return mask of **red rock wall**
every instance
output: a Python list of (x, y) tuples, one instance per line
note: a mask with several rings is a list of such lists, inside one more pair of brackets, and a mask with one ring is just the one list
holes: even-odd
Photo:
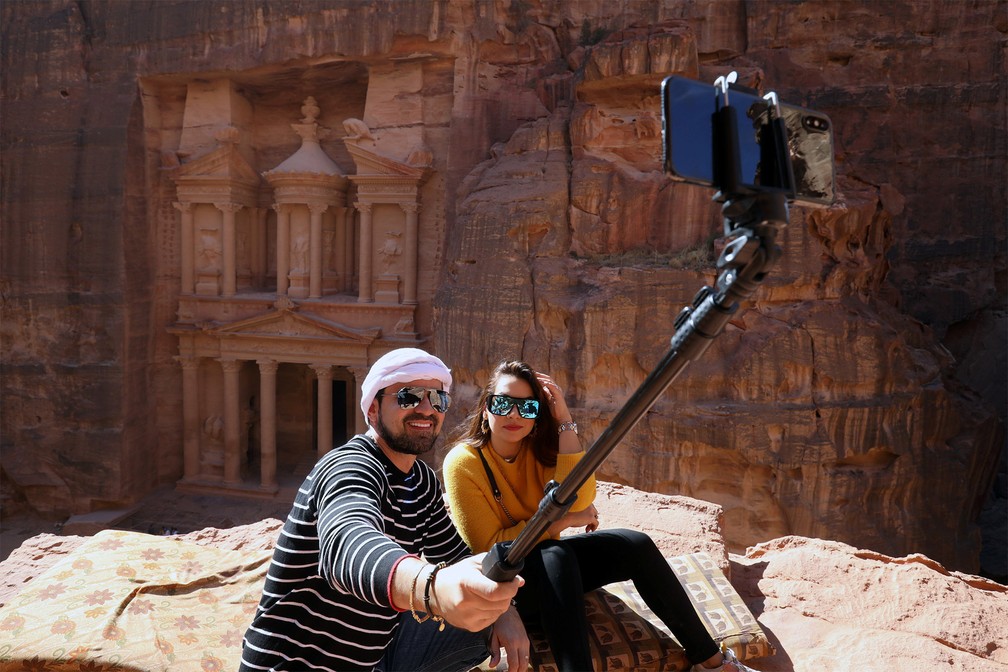
[(705, 243), (721, 226), (707, 191), (666, 182), (658, 170), (656, 83), (670, 71), (708, 79), (733, 69), (792, 102), (827, 111), (837, 127), (837, 168), (845, 206), (826, 212), (795, 211), (781, 241), (785, 256), (748, 311), (684, 375), (601, 469), (606, 478), (649, 490), (707, 498), (726, 507), (726, 537), (733, 548), (786, 533), (829, 537), (896, 555), (918, 550), (954, 567), (975, 570), (978, 542), (975, 518), (995, 472), (998, 415), (1005, 411), (1005, 2), (780, 2), (425, 2), (51, 2), (3, 4), (2, 286), (3, 492), (51, 511), (76, 512), (133, 500), (181, 475), (180, 384), (166, 327), (174, 321), (176, 260), (168, 243), (171, 200), (158, 148), (167, 146), (143, 83), (231, 73), (273, 79), (278, 89), (299, 84), (291, 63), (308, 71), (348, 58), (374, 65), (419, 52), (454, 57), (454, 71), (441, 73), (429, 98), (450, 107), (450, 126), (434, 128), (438, 194), (446, 225), (440, 290), (420, 307), (418, 328), (457, 371), (461, 403), (500, 355), (520, 356), (554, 372), (568, 390), (590, 441), (666, 350), (673, 317), (713, 271), (682, 264), (683, 249)]

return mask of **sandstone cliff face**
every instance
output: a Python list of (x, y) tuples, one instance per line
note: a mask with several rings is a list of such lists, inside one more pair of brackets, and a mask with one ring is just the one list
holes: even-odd
[[(3, 6), (3, 241), (2, 318), (4, 503), (70, 513), (130, 502), (181, 474), (180, 380), (167, 327), (176, 320), (178, 247), (166, 160), (179, 147), (180, 81), (230, 73), (258, 92), (274, 120), (310, 92), (345, 116), (376, 115), (392, 134), (422, 134), (431, 150), (435, 177), (424, 187), (425, 210), (439, 215), (423, 250), (433, 268), (415, 327), (455, 369), (462, 411), (499, 357), (516, 355), (552, 372), (568, 392), (586, 443), (595, 438), (667, 349), (675, 315), (712, 276), (720, 217), (706, 190), (669, 182), (660, 172), (658, 81), (672, 72), (709, 80), (732, 69), (790, 101), (828, 112), (836, 127), (840, 204), (824, 211), (795, 208), (779, 242), (785, 252), (769, 279), (700, 361), (693, 362), (601, 468), (602, 477), (644, 489), (708, 499), (725, 507), (725, 537), (731, 550), (788, 533), (831, 538), (895, 555), (920, 551), (950, 566), (976, 572), (979, 535), (975, 522), (995, 473), (1006, 403), (1005, 346), (1004, 50), (1004, 2), (803, 3), (749, 2), (507, 2), (131, 3), (10, 2)], [(292, 149), (264, 122), (259, 160), (270, 168)], [(396, 63), (427, 61), (420, 84), (396, 79)], [(394, 105), (416, 105), (423, 123), (397, 126)], [(332, 142), (325, 146), (339, 163), (347, 160)]]
[[(795, 207), (781, 242), (784, 254), (773, 276), (706, 354), (686, 371), (599, 470), (602, 477), (654, 491), (680, 493), (717, 502), (726, 508), (726, 541), (733, 550), (799, 529), (805, 534), (845, 540), (896, 553), (920, 547), (952, 564), (967, 562), (980, 540), (968, 520), (980, 510), (977, 495), (961, 484), (985, 481), (995, 453), (979, 446), (998, 446), (996, 419), (975, 409), (976, 397), (951, 382), (954, 360), (926, 327), (893, 306), (889, 278), (894, 246), (894, 215), (905, 215), (905, 197), (890, 185), (872, 186), (858, 179), (843, 139), (839, 164), (843, 201), (827, 211)], [(677, 24), (667, 30), (625, 31), (568, 55), (576, 82), (573, 102), (518, 130), (496, 155), (472, 171), (459, 191), (457, 253), (438, 301), (440, 351), (463, 353), (454, 370), (461, 381), (477, 387), (498, 357), (522, 357), (558, 375), (589, 438), (595, 438), (667, 349), (675, 314), (714, 273), (681, 267), (683, 249), (702, 244), (719, 223), (704, 189), (669, 184), (660, 174), (660, 141), (648, 111), (656, 109), (656, 76), (673, 64), (689, 71), (697, 61), (695, 36)], [(451, 326), (474, 319), (487, 327), (474, 334)], [(804, 82), (809, 72), (795, 66), (783, 80)], [(820, 77), (807, 85), (819, 91), (831, 85)], [(943, 530), (948, 543), (935, 541), (934, 524)]]

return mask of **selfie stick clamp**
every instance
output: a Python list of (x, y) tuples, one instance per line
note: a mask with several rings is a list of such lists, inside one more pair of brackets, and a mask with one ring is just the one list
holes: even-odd
[(718, 79), (723, 104), (715, 114), (714, 155), (719, 190), (713, 199), (722, 203), (725, 235), (730, 239), (717, 261), (718, 275), (713, 287), (705, 286), (695, 296), (692, 303), (677, 315), (670, 349), (562, 482), (550, 481), (536, 513), (515, 540), (495, 544), (485, 556), (482, 566), (484, 575), (497, 581), (510, 581), (522, 570), (524, 559), (539, 541), (550, 525), (564, 515), (576, 501), (578, 491), (687, 364), (701, 355), (722, 330), (744, 301), (758, 288), (781, 253), (776, 243), (776, 234), (788, 221), (787, 195), (793, 192), (786, 133), (774, 93), (764, 96), (771, 104), (770, 113), (761, 133), (761, 171), (774, 171), (765, 188), (744, 188), (740, 186), (735, 110), (729, 104), (730, 77)]

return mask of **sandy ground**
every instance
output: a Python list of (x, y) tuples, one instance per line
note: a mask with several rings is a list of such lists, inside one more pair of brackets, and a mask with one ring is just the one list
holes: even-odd
[(4, 510), (0, 511), (0, 562), (27, 539), (41, 533), (91, 535), (102, 529), (120, 529), (155, 534), (187, 533), (209, 527), (226, 528), (253, 523), (268, 518), (285, 519), (295, 495), (290, 489), (281, 490), (274, 499), (260, 499), (179, 492), (172, 487), (165, 487), (154, 492), (134, 507), (67, 519), (47, 518), (32, 512), (22, 505), (5, 501)]

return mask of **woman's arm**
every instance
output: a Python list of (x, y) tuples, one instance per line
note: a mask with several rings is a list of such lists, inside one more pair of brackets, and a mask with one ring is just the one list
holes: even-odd
[[(547, 375), (542, 373), (537, 373), (537, 377), (545, 392), (547, 404), (554, 420), (562, 429), (559, 434), (557, 463), (552, 479), (562, 482), (584, 455), (582, 445), (576, 429), (568, 427), (573, 423), (572, 416), (560, 386)], [(549, 535), (554, 538), (563, 530), (572, 527), (597, 527), (597, 513), (593, 505), (596, 492), (595, 477), (593, 473), (578, 489), (577, 499), (568, 513), (549, 528)]]
[(591, 532), (597, 529), (599, 523), (597, 510), (593, 504), (589, 504), (587, 508), (576, 511), (569, 511), (551, 525), (548, 529), (548, 534), (553, 538), (558, 538), (563, 531), (570, 528), (584, 528), (584, 532)]

